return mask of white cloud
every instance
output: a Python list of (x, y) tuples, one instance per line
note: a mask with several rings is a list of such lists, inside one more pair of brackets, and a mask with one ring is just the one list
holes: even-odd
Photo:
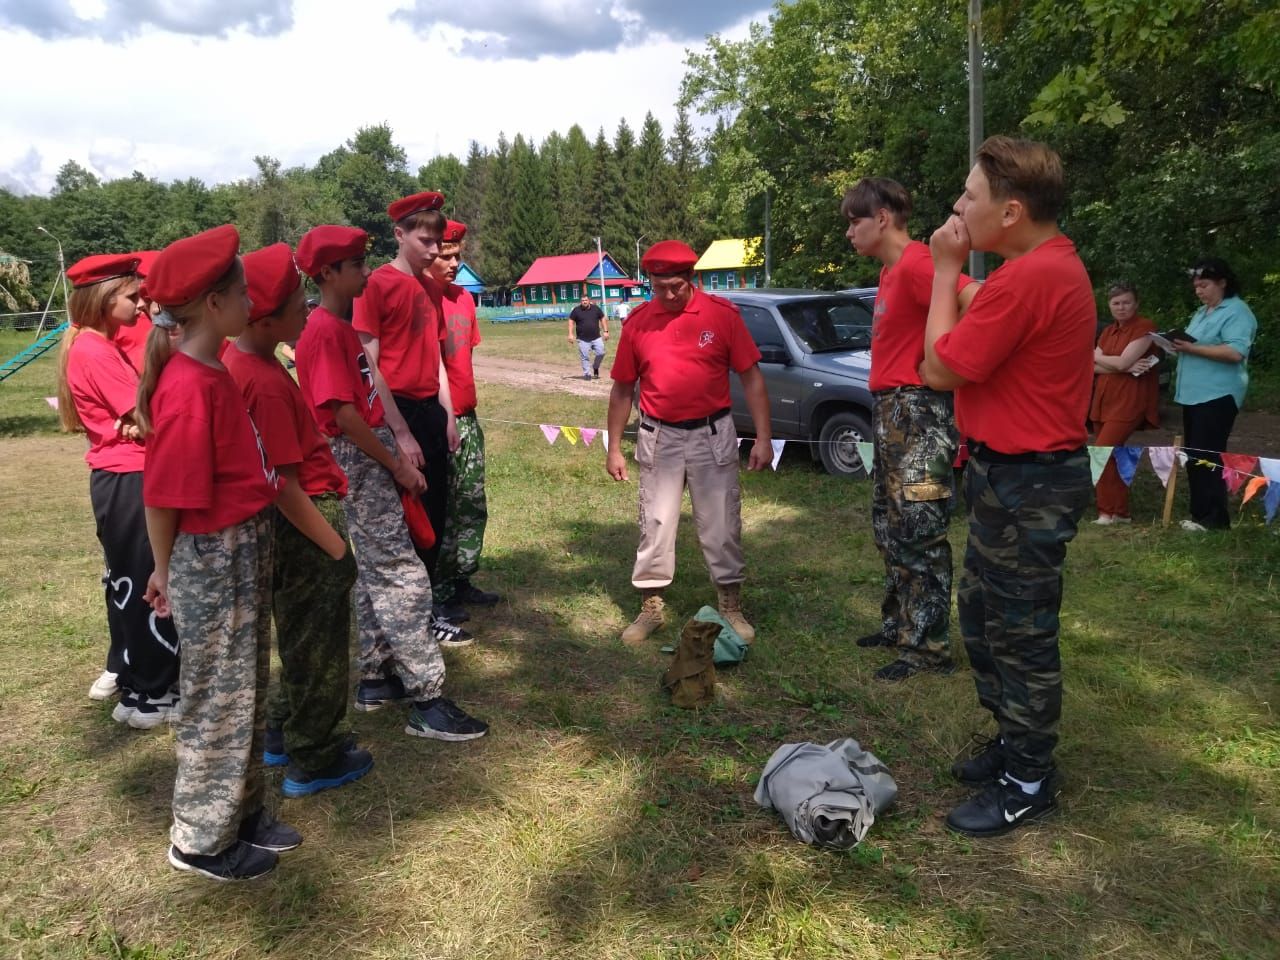
[[(682, 76), (685, 44), (661, 37), (614, 51), (588, 51), (565, 57), (553, 50), (534, 60), (475, 61), (460, 52), (469, 35), (458, 27), (440, 24), (418, 33), (392, 17), (406, 0), (367, 0), (358, 6), (336, 0), (295, 3), (292, 27), (278, 36), (260, 36), (241, 26), (220, 37), (196, 37), (147, 27), (126, 45), (84, 35), (43, 41), (17, 30), (0, 30), (0, 57), (8, 75), (27, 78), (22, 93), (11, 90), (0, 123), (0, 180), (47, 192), (60, 165), (71, 158), (107, 178), (127, 176), (135, 169), (164, 180), (198, 177), (211, 184), (252, 176), (254, 155), (272, 155), (288, 165), (311, 164), (366, 125), (388, 122), (414, 168), (439, 152), (464, 156), (471, 139), (492, 147), (500, 131), (541, 138), (578, 122), (591, 137), (601, 125), (610, 136), (622, 117), (636, 129), (649, 110), (670, 130)], [(176, 0), (150, 0), (134, 6), (177, 11)], [(745, 34), (745, 19), (725, 35)]]
[(81, 36), (93, 36), (117, 43), (150, 27), (175, 33), (201, 36), (225, 36), (233, 30), (241, 28), (258, 35), (277, 35), (292, 26), (293, 0), (121, 0), (0, 0), (0, 26), (28, 32), (44, 39)]

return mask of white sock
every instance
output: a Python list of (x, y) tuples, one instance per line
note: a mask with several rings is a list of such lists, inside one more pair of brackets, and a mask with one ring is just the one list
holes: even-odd
[(1007, 779), (1018, 786), (1026, 795), (1033, 796), (1038, 794), (1043, 783), (1043, 779), (1032, 782), (1024, 782), (1006, 773)]

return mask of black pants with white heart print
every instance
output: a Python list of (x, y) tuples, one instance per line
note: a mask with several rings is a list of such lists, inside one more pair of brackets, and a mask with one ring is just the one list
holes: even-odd
[(116, 473), (99, 469), (91, 471), (90, 496), (96, 523), (96, 533), (104, 551), (107, 571), (103, 577), (110, 643), (106, 669), (118, 674), (117, 685), (138, 695), (160, 697), (177, 684), (179, 668), (179, 642), (172, 618), (159, 618), (142, 597), (155, 564), (147, 535), (142, 494), (143, 476), (141, 472)]

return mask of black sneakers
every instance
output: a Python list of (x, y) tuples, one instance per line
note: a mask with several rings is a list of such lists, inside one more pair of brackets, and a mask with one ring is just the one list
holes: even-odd
[(434, 604), (432, 610), (433, 619), (447, 621), (457, 624), (470, 620), (470, 614), (462, 607), (453, 602), (446, 602)]
[(861, 648), (886, 647), (896, 646), (896, 642), (885, 636), (883, 632), (878, 631), (859, 638), (855, 642), (857, 646)]
[(499, 594), (482, 590), (471, 583), (469, 579), (464, 578), (457, 581), (452, 603), (467, 606), (479, 606), (490, 607), (495, 605), (502, 599)]
[(488, 724), (469, 715), (450, 700), (440, 697), (428, 701), (415, 703), (414, 708), (410, 713), (405, 733), (410, 735), (453, 742), (472, 740), (482, 737), (488, 732)]
[(310, 775), (295, 765), (290, 767), (282, 786), (283, 796), (291, 798), (307, 796), (353, 782), (365, 776), (371, 769), (374, 763), (373, 756), (367, 749), (351, 746), (332, 765)]
[(1006, 776), (1002, 776), (969, 799), (952, 810), (945, 819), (946, 827), (958, 833), (978, 837), (998, 836), (1007, 833), (1028, 822), (1049, 815), (1056, 807), (1056, 799), (1060, 789), (1056, 774), (1051, 773), (1042, 781), (1040, 790), (1034, 795), (1027, 794), (1015, 783)]
[(973, 734), (966, 756), (957, 757), (951, 767), (951, 774), (962, 783), (973, 786), (981, 786), (996, 779), (1004, 773), (1005, 761), (1002, 738), (991, 738), (978, 734)]
[(441, 647), (463, 647), (471, 645), (474, 641), (474, 637), (471, 633), (460, 627), (443, 619), (433, 619), (431, 626), (432, 636)]
[(944, 675), (949, 675), (954, 672), (955, 666), (953, 661), (949, 660), (933, 663), (921, 663), (905, 660), (900, 658), (876, 671), (874, 675), (875, 679), (887, 682), (898, 682), (920, 673), (932, 672)]
[(254, 847), (242, 841), (237, 841), (229, 848), (216, 855), (205, 855), (187, 854), (171, 845), (168, 851), (168, 860), (173, 867), (180, 870), (194, 872), (215, 880), (224, 882), (256, 879), (269, 873), (276, 867), (279, 859), (276, 853)]
[(279, 853), (297, 848), (303, 841), (302, 835), (293, 827), (275, 820), (264, 807), (242, 820), (239, 830), (239, 840), (255, 848)]
[(359, 680), (354, 707), (360, 712), (374, 712), (387, 703), (407, 699), (407, 695), (403, 683), (398, 676), (394, 676), (375, 680)]

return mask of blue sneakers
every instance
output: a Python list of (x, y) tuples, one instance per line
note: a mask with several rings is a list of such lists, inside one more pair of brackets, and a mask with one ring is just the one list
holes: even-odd
[(289, 768), (282, 786), (284, 797), (293, 798), (308, 796), (329, 789), (340, 787), (364, 777), (372, 767), (374, 762), (373, 756), (368, 750), (351, 746), (330, 766), (311, 775), (294, 765)]

